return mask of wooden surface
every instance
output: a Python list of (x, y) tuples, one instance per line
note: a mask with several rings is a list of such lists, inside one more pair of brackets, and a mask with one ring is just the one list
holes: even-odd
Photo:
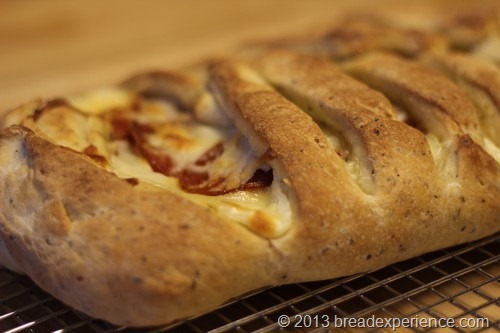
[[(0, 0), (0, 110), (6, 110), (28, 100), (40, 97), (49, 98), (114, 83), (132, 74), (149, 69), (173, 68), (193, 62), (206, 56), (229, 52), (243, 41), (297, 31), (332, 20), (336, 15), (362, 6), (366, 10), (386, 11), (391, 10), (406, 11), (410, 20), (417, 20), (427, 11), (426, 6), (431, 1), (409, 2), (382, 0), (378, 1), (286, 0), (255, 0), (251, 1), (227, 0), (140, 1), (134, 0)], [(453, 11), (455, 1), (439, 1), (443, 9)]]
[[(436, 1), (403, 2), (387, 0), (371, 1), (354, 0), (348, 1), (316, 0), (255, 0), (251, 1), (235, 0), (161, 0), (0, 0), (0, 110), (13, 107), (27, 100), (39, 97), (52, 97), (116, 82), (129, 75), (145, 69), (172, 68), (188, 63), (207, 55), (227, 52), (243, 41), (253, 38), (265, 37), (300, 30), (330, 20), (340, 13), (362, 7), (368, 11), (376, 10), (386, 12), (397, 10), (410, 13), (410, 18), (418, 19), (428, 4)], [(439, 1), (442, 8), (453, 10), (457, 1)]]
[[(140, 70), (155, 68), (174, 68), (179, 65), (188, 63), (205, 55), (227, 51), (242, 39), (288, 29), (295, 25), (303, 25), (308, 19), (306, 1), (199, 1), (195, 0), (175, 1), (37, 1), (0, 1), (0, 108), (12, 107), (28, 99), (40, 96), (50, 96), (88, 89), (104, 84), (112, 83)], [(311, 7), (318, 7), (329, 1), (317, 1)], [(320, 12), (322, 18), (328, 15)]]

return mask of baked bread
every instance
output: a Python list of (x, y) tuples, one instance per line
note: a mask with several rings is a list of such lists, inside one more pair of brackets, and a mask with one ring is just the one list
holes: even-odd
[(1, 120), (0, 149), (0, 215), (1, 261), (7, 268), (27, 274), (41, 287), (78, 310), (118, 325), (141, 326), (159, 325), (207, 311), (229, 299), (261, 286), (332, 278), (371, 270), (427, 252), (480, 238), (500, 231), (500, 68), (480, 47), (497, 37), (489, 24), (487, 33), (467, 34), (467, 28), (415, 32), (375, 20), (352, 23), (357, 37), (334, 29), (325, 34), (280, 40), (248, 47), (234, 56), (208, 61), (179, 72), (161, 72), (136, 75), (119, 86), (61, 99), (32, 101), (6, 114)]

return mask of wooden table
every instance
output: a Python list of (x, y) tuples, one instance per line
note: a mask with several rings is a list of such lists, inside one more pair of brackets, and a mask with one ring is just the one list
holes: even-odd
[[(395, 10), (409, 13), (408, 20), (418, 20), (421, 14), (427, 11), (426, 5), (437, 1), (402, 2), (393, 0), (365, 1), (361, 0), (342, 1), (322, 0), (260, 0), (246, 1), (224, 0), (168, 0), (164, 1), (156, 0), (141, 1), (137, 0), (0, 0), (0, 110), (13, 107), (27, 100), (38, 97), (52, 97), (116, 82), (131, 74), (147, 69), (174, 68), (211, 54), (218, 54), (227, 52), (243, 41), (296, 31), (329, 21), (339, 14), (362, 6), (367, 12)], [(454, 9), (455, 0), (439, 1), (440, 7)]]

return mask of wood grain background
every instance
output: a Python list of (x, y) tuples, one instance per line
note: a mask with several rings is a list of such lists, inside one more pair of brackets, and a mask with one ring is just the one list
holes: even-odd
[[(227, 52), (243, 41), (287, 33), (330, 21), (340, 13), (361, 8), (368, 11), (390, 12), (395, 10), (408, 13), (408, 19), (419, 19), (421, 13), (425, 13), (429, 4), (437, 1), (407, 1), (381, 0), (377, 1), (287, 0), (165, 0), (0, 0), (0, 110), (8, 109), (33, 98), (58, 96), (116, 82), (131, 74), (148, 69), (171, 68), (194, 61), (207, 55)], [(437, 6), (452, 11), (458, 2), (450, 0), (441, 0)]]

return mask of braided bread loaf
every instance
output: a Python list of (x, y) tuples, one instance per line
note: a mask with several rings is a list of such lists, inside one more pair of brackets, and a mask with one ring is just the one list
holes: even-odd
[(430, 251), (476, 239), (500, 231), (500, 68), (484, 50), (498, 38), (488, 15), (472, 27), (458, 21), (443, 33), (410, 30), (374, 20), (349, 20), (326, 32), (249, 46), (232, 57), (212, 60), (179, 72), (144, 73), (128, 80), (121, 86), (63, 99), (30, 102), (4, 115), (0, 140), (0, 208), (1, 262), (10, 269), (25, 273), (47, 291), (78, 310), (116, 324), (138, 326), (157, 325), (210, 310), (230, 298), (262, 286), (337, 277), (374, 269)]

